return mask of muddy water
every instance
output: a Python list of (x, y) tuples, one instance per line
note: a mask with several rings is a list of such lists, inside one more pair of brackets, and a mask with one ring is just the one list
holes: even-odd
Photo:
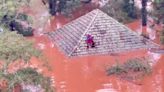
[(44, 54), (48, 57), (49, 61), (49, 63), (53, 69), (52, 75), (55, 77), (55, 84), (58, 90), (58, 92), (162, 92), (164, 91), (163, 86), (164, 86), (163, 79), (164, 75), (162, 74), (164, 73), (163, 68), (163, 62), (164, 58), (160, 58), (162, 59), (156, 61), (153, 65), (153, 74), (148, 77), (147, 77), (142, 81), (141, 85), (137, 85), (130, 82), (113, 77), (110, 77), (106, 76), (105, 70), (107, 66), (111, 66), (115, 63), (115, 59), (119, 59), (120, 63), (131, 57), (141, 57), (147, 55), (147, 51), (138, 51), (126, 53), (121, 53), (120, 56), (93, 56), (88, 57), (68, 58), (59, 51), (56, 47), (52, 47), (49, 41), (41, 38), (36, 38), (44, 44), (46, 44), (44, 49), (43, 50)]
[[(151, 53), (151, 54), (146, 51), (138, 51), (123, 53), (119, 54), (119, 56), (108, 56), (110, 55), (102, 56), (95, 56), (83, 57), (69, 58), (64, 55), (63, 54), (56, 46), (54, 46), (46, 36), (41, 36), (39, 37), (34, 37), (36, 41), (37, 44), (41, 44), (44, 45), (39, 47), (43, 49), (44, 54), (48, 57), (49, 61), (49, 63), (53, 68), (53, 72), (52, 74), (55, 78), (55, 84), (57, 88), (58, 92), (164, 92), (163, 86), (164, 86), (163, 80), (164, 76), (164, 69), (162, 65), (164, 64), (164, 57), (161, 57), (161, 55), (156, 55)], [(137, 57), (142, 57), (145, 56), (147, 57), (150, 56), (150, 58), (154, 59), (153, 68), (153, 74), (148, 77), (144, 78), (142, 82), (140, 83), (143, 85), (137, 85), (130, 82), (113, 77), (106, 76), (106, 72), (105, 71), (106, 67), (115, 64), (115, 59), (116, 59), (120, 60), (120, 64), (121, 63), (130, 58)], [(59, 18), (57, 19), (60, 20), (61, 25), (61, 27), (64, 23), (62, 22), (68, 22), (65, 20), (62, 21), (63, 17), (61, 20)], [(134, 23), (133, 25), (130, 24), (131, 27), (135, 26), (139, 26), (138, 25)], [(54, 25), (55, 27), (56, 22), (52, 21), (52, 26)], [(158, 56), (157, 58), (154, 57)]]
[[(57, 88), (57, 92), (164, 92), (164, 66), (163, 68), (164, 62), (164, 56), (156, 54), (150, 53), (144, 50), (139, 50), (131, 52), (121, 53), (117, 56), (108, 56), (110, 55), (101, 56), (103, 55), (97, 56), (80, 57), (70, 58), (66, 57), (47, 37), (46, 35), (41, 35), (37, 34), (38, 29), (36, 29), (35, 36), (31, 38), (35, 40), (36, 47), (41, 49), (47, 58), (52, 69), (51, 73), (48, 75), (54, 76), (55, 82), (55, 87)], [(150, 57), (150, 59), (154, 59), (154, 61), (152, 65), (153, 67), (153, 71), (152, 75), (149, 76), (144, 78), (139, 85), (129, 82), (125, 80), (122, 80), (113, 76), (107, 76), (105, 71), (108, 66), (112, 66), (115, 62), (116, 59), (120, 61), (120, 63), (122, 63), (128, 59), (130, 58), (139, 57), (144, 57), (142, 56)], [(44, 29), (42, 33), (50, 31), (53, 31), (58, 28), (72, 20), (73, 18), (65, 18), (64, 16), (58, 15), (58, 16), (52, 19), (48, 20), (46, 24), (43, 28)], [(79, 16), (88, 12), (92, 9), (88, 10), (87, 11), (88, 7), (90, 6), (85, 6), (86, 8), (79, 10), (81, 12), (75, 12), (75, 14), (74, 18)], [(136, 30), (140, 27), (138, 20), (137, 22), (131, 23), (128, 25), (131, 29)], [(36, 63), (37, 59), (32, 59), (32, 63)], [(43, 73), (48, 73), (45, 71), (43, 71)]]

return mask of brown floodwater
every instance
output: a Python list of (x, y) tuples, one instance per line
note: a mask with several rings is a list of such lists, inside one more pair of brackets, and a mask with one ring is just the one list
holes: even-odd
[[(50, 41), (46, 35), (38, 35), (37, 33), (38, 29), (36, 29), (35, 34), (36, 32), (35, 36), (30, 38), (31, 39), (35, 40), (35, 44), (37, 48), (41, 49), (43, 53), (47, 58), (48, 62), (52, 69), (52, 71), (48, 72), (44, 68), (42, 72), (50, 76), (54, 76), (55, 83), (54, 84), (57, 89), (57, 92), (164, 92), (164, 56), (161, 55), (156, 53), (152, 53), (145, 50), (140, 50), (125, 52), (119, 54), (115, 56), (105, 55), (88, 56), (82, 57), (76, 57), (70, 58), (65, 55)], [(141, 81), (140, 80), (140, 85), (121, 79), (117, 78), (113, 76), (107, 76), (106, 72), (106, 68), (116, 63), (115, 61), (116, 59), (120, 61), (120, 63), (122, 63), (131, 58), (135, 58), (136, 57), (147, 57), (154, 60), (153, 65), (152, 63), (153, 70), (152, 74), (146, 77)], [(92, 10), (94, 8), (92, 8), (88, 5), (81, 9), (79, 7), (78, 12), (74, 12), (74, 17), (72, 18), (65, 18), (64, 16), (60, 15), (57, 16), (48, 21), (47, 22), (43, 29), (44, 29), (42, 33), (46, 32), (53, 31), (58, 28), (67, 23), (75, 18), (80, 16)], [(138, 20), (134, 22), (126, 25), (131, 29), (136, 30), (140, 27), (140, 24)], [(34, 58), (33, 58), (31, 62), (36, 65), (37, 63), (38, 65), (38, 60)], [(143, 29), (144, 32), (147, 29)]]

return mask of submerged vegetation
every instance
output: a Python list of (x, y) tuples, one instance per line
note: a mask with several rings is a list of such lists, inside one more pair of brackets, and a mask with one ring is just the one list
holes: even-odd
[[(31, 58), (35, 57), (39, 59), (44, 57), (43, 56), (40, 50), (39, 50), (34, 47), (34, 43), (32, 41), (26, 40), (27, 39), (22, 36), (32, 36), (33, 34), (33, 28), (28, 25), (32, 24), (32, 22), (29, 16), (23, 13), (19, 13), (17, 12), (19, 7), (26, 5), (28, 5), (30, 0), (0, 0), (0, 29), (3, 29), (4, 31), (0, 33), (0, 92), (13, 92), (13, 90), (17, 89), (22, 90), (19, 92), (31, 92), (31, 90), (37, 90), (37, 92), (55, 92), (54, 87), (52, 84), (51, 78), (46, 76), (40, 72), (35, 68), (34, 68), (27, 66), (25, 67), (23, 66), (18, 69), (12, 69), (16, 67), (11, 67), (12, 64), (16, 62), (20, 62), (26, 65), (29, 65)], [(114, 66), (108, 68), (107, 71), (107, 75), (109, 76), (114, 75), (120, 78), (128, 80), (136, 80), (141, 79), (146, 76), (150, 74), (151, 74), (152, 70), (151, 66), (149, 65), (148, 60), (142, 58), (142, 59), (138, 58), (134, 58), (129, 60), (128, 59), (125, 63), (121, 64), (120, 65), (118, 61)], [(112, 17), (121, 22), (125, 23), (130, 22), (139, 17), (138, 14), (140, 11), (135, 7), (133, 2), (129, 2), (135, 0), (111, 0), (103, 7), (101, 7), (101, 11), (102, 10)], [(80, 7), (84, 4), (89, 3), (92, 1), (90, 0), (46, 0), (49, 4), (49, 13), (53, 16), (54, 16), (58, 13), (60, 13), (66, 16), (71, 16), (73, 11), (74, 11)], [(163, 8), (164, 0), (155, 0), (155, 11), (152, 13), (156, 22), (164, 23), (164, 21), (163, 14), (164, 16)], [(160, 40), (163, 45), (164, 43), (164, 28), (161, 32), (160, 36)], [(145, 20), (143, 21), (146, 21), (146, 17)]]
[(137, 8), (135, 7), (134, 6), (134, 1), (131, 3), (128, 2), (131, 0), (110, 0), (110, 1), (106, 3), (106, 5), (101, 8), (101, 10), (108, 14), (110, 16), (114, 18), (120, 22), (121, 22), (125, 23), (130, 22), (138, 17), (137, 14), (138, 16), (137, 12)]
[(147, 60), (146, 59), (135, 58), (131, 59), (130, 59), (125, 62), (126, 63), (120, 64), (117, 62), (117, 64), (113, 66), (108, 68), (107, 70), (107, 74), (108, 76), (113, 75), (115, 75), (124, 79), (129, 80), (137, 80), (143, 78), (145, 76), (150, 74), (152, 70), (151, 71), (151, 66), (149, 65)]
[[(7, 84), (6, 83), (6, 87), (2, 87), (5, 85), (0, 85), (0, 90), (2, 91), (3, 92), (12, 92), (13, 88), (17, 85), (16, 84), (22, 85), (22, 83), (26, 85), (32, 85), (36, 86), (41, 85), (41, 88), (48, 91), (44, 91), (46, 92), (55, 92), (53, 91), (49, 91), (52, 90), (49, 79), (51, 78), (43, 76), (43, 74), (38, 73), (36, 69), (32, 68), (29, 68), (29, 63), (32, 57), (37, 57), (37, 58), (42, 60), (43, 55), (42, 54), (39, 50), (35, 48), (33, 42), (27, 40), (21, 35), (14, 32), (5, 31), (0, 33), (0, 58), (1, 62), (0, 63), (1, 67), (0, 74), (0, 84), (4, 81), (5, 80)], [(17, 67), (11, 67), (12, 64), (18, 62), (25, 64), (23, 65), (25, 66), (20, 65), (20, 69), (17, 65)], [(19, 68), (17, 69), (15, 71), (15, 68)], [(6, 90), (8, 91), (3, 91), (1, 90)], [(26, 66), (27, 64), (27, 67), (23, 67)], [(43, 92), (41, 91), (40, 91), (38, 92)], [(3, 81), (1, 81), (2, 79)], [(44, 64), (43, 65), (44, 67)]]
[(154, 11), (152, 13), (153, 17), (157, 24), (162, 23), (164, 24), (164, 0), (154, 0), (153, 4), (154, 8)]
[(51, 15), (55, 16), (57, 14), (55, 13), (60, 13), (66, 15), (66, 16), (70, 16), (72, 12), (73, 11), (79, 7), (81, 6), (81, 1), (79, 0), (48, 0), (49, 7), (49, 11)]
[(28, 6), (29, 2), (29, 0), (20, 0), (22, 1), (17, 0), (11, 1), (13, 0), (1, 0), (0, 3), (2, 6), (0, 8), (0, 27), (1, 27), (5, 28), (3, 27), (10, 29), (9, 31), (16, 31), (24, 36), (32, 36), (33, 34), (33, 28), (29, 26), (32, 23), (29, 16), (23, 13), (19, 13), (18, 10), (21, 6), (26, 6), (24, 5)]
[(51, 78), (44, 76), (43, 75), (43, 74), (37, 72), (37, 70), (33, 68), (23, 68), (21, 69), (20, 69), (13, 73), (6, 74), (4, 75), (1, 71), (0, 73), (2, 73), (1, 75), (1, 79), (3, 79), (3, 81), (6, 81), (6, 89), (4, 89), (0, 88), (1, 91), (4, 90), (8, 92), (12, 92), (12, 90), (17, 90), (19, 92), (27, 92), (25, 91), (30, 92), (55, 92), (53, 86), (51, 86), (52, 84)]

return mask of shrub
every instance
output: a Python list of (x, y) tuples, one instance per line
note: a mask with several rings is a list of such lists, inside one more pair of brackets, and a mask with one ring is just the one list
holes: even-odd
[[(131, 19), (136, 19), (137, 17), (137, 11), (136, 13), (137, 9), (135, 8), (134, 1), (135, 0), (124, 0), (124, 1), (122, 5), (122, 11), (126, 12), (128, 17), (133, 18)], [(130, 3), (128, 2), (133, 1)]]
[(154, 6), (154, 11), (152, 12), (152, 16), (153, 16), (155, 21), (156, 21), (157, 24), (161, 23), (164, 24), (164, 15), (163, 17), (164, 13), (164, 0), (154, 0), (153, 4)]
[[(120, 22), (127, 23), (132, 21), (137, 18), (137, 13), (136, 15), (137, 12), (135, 11), (137, 11), (135, 7), (133, 5), (134, 10), (133, 8), (132, 10), (129, 4), (129, 0), (124, 0), (126, 1), (122, 0), (110, 0), (106, 5), (101, 8), (101, 10), (108, 14), (108, 15), (112, 17)], [(130, 13), (129, 9), (130, 7), (131, 11)]]
[(10, 29), (10, 31), (17, 31), (18, 33), (23, 35), (24, 36), (32, 36), (33, 34), (33, 29), (30, 27), (25, 27), (19, 22), (17, 21), (24, 21), (28, 24), (33, 22), (29, 19), (31, 17), (29, 17), (25, 14), (20, 13), (20, 14), (17, 15), (19, 16), (13, 15), (7, 15), (3, 16), (2, 20), (1, 21), (0, 26), (4, 26), (6, 28)]
[(20, 13), (19, 13), (17, 17), (17, 19), (21, 20), (22, 21), (27, 21), (28, 20), (28, 16), (26, 14)]
[(145, 76), (145, 75), (149, 75), (151, 73), (151, 69), (150, 65), (149, 65), (147, 60), (146, 59), (132, 58), (134, 59), (130, 59), (126, 61), (126, 62), (122, 64), (118, 64), (118, 63), (115, 65), (107, 69), (107, 74), (108, 76), (113, 75), (119, 76), (119, 77), (130, 80), (134, 80), (139, 79)]
[(136, 72), (143, 72), (145, 74), (149, 74), (151, 72), (151, 68), (150, 67), (148, 63), (147, 65), (147, 62), (142, 59), (136, 58), (135, 59), (131, 59), (129, 60), (125, 63), (124, 64), (124, 68), (129, 71)]
[[(47, 77), (43, 76), (43, 74), (38, 73), (35, 69), (31, 68), (22, 68), (24, 69), (20, 69), (15, 73), (11, 73), (4, 76), (8, 83), (8, 92), (10, 92), (11, 91), (13, 86), (20, 85), (21, 87), (32, 86), (24, 89), (22, 90), (37, 90), (33, 88), (38, 88), (38, 90), (40, 89), (44, 89), (44, 92), (54, 92), (54, 88), (51, 86), (52, 84), (50, 77)], [(41, 87), (38, 86), (40, 85)], [(43, 92), (42, 90), (41, 92)]]
[(127, 72), (126, 71), (122, 66), (116, 65), (118, 66), (113, 66), (109, 69), (107, 70), (108, 74), (109, 75), (113, 75), (114, 74), (119, 75)]
[(14, 20), (15, 21), (11, 21), (9, 25), (10, 25), (11, 32), (12, 31), (17, 31), (18, 33), (23, 35), (24, 36), (33, 36), (33, 29), (30, 27), (26, 27), (28, 28), (23, 27), (23, 25), (22, 25), (18, 22)]
[[(29, 63), (32, 57), (36, 57), (37, 58), (42, 62), (41, 65), (42, 68), (48, 68), (48, 70), (50, 70), (50, 66), (48, 65), (47, 60), (43, 55), (40, 50), (36, 49), (34, 46), (33, 42), (26, 39), (21, 35), (16, 33), (17, 32), (9, 32), (8, 30), (4, 30), (0, 35), (0, 58), (1, 62), (0, 77), (0, 89), (8, 89), (8, 91), (2, 91), (5, 92), (13, 92), (12, 90), (16, 85), (17, 84), (21, 85), (22, 84), (32, 85), (36, 86), (41, 85), (42, 88), (46, 90), (44, 92), (55, 92), (53, 91), (47, 91), (50, 90), (50, 82), (51, 84), (49, 77), (44, 76), (39, 70), (39, 67), (31, 68), (32, 67)], [(1, 88), (1, 80), (5, 80), (5, 87)], [(19, 65), (16, 67), (13, 65), (11, 64), (16, 64), (17, 62), (21, 62), (21, 65), (23, 62), (23, 66)], [(38, 92), (42, 92), (43, 91), (36, 91)], [(18, 91), (21, 92), (23, 91)], [(3, 83), (2, 85), (4, 85)]]
[(25, 29), (19, 32), (19, 33), (23, 35), (24, 36), (33, 36), (33, 29), (30, 27), (26, 28), (23, 28)]

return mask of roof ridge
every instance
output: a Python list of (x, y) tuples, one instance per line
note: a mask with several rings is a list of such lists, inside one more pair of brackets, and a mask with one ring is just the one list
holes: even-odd
[(99, 10), (99, 9), (94, 10), (96, 11), (96, 14), (95, 15), (88, 26), (85, 31), (82, 35), (79, 41), (75, 47), (74, 47), (72, 51), (68, 56), (71, 56), (72, 54), (76, 49), (81, 42), (84, 36), (88, 31), (91, 26), (95, 20), (98, 14)]

